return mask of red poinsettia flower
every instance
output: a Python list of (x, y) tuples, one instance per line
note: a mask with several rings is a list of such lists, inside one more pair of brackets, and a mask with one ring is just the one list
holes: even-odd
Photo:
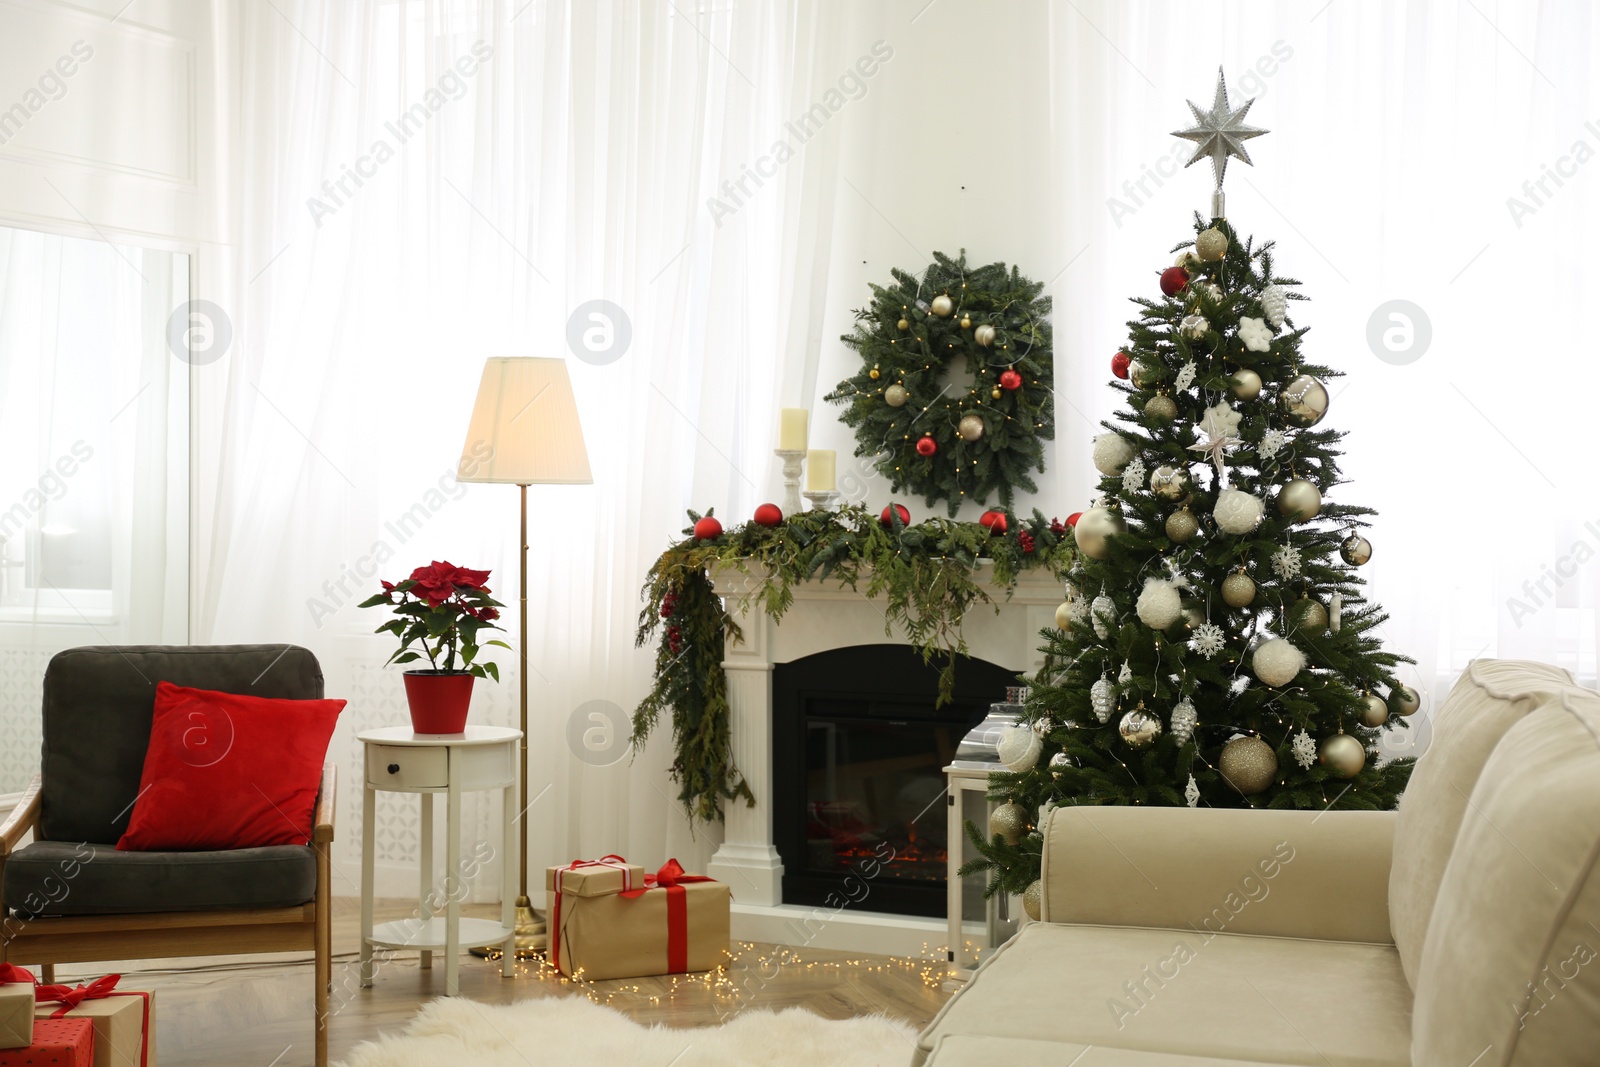
[(464, 670), (477, 677), (499, 677), (496, 664), (473, 662), (481, 645), (508, 647), (500, 640), (484, 640), (479, 636), (483, 630), (497, 630), (501, 605), (490, 597), (487, 583), (491, 571), (459, 567), (447, 561), (436, 561), (415, 569), (404, 583), (381, 581), (382, 590), (363, 602), (361, 607), (390, 607), (397, 617), (377, 629), (400, 638), (400, 649), (391, 656), (391, 662), (408, 663), (425, 658), (434, 670)]
[(410, 576), (415, 585), (413, 593), (434, 606), (441, 604), (456, 594), (458, 588), (487, 592), (485, 587), (490, 571), (457, 567), (447, 561), (435, 561), (428, 566), (417, 568)]

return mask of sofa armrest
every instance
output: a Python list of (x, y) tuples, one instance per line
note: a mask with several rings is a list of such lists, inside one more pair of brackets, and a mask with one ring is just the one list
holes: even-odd
[(336, 805), (336, 768), (333, 763), (324, 764), (318, 799), (316, 804), (312, 839), (314, 843), (324, 844), (334, 841), (334, 829)]
[(0, 859), (7, 857), (16, 847), (23, 836), (37, 825), (41, 805), (42, 775), (36, 774), (18, 802), (0, 828)]
[(1339, 812), (1080, 806), (1055, 809), (1044, 830), (1042, 919), (1050, 922), (1149, 927), (1390, 944), (1388, 886), (1395, 817), (1393, 812)]

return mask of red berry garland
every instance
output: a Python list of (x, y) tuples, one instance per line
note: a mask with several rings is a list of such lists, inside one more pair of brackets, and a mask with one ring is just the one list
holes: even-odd
[(1019, 533), (1018, 538), (1019, 547), (1024, 554), (1030, 554), (1035, 551), (1036, 543), (1034, 538), (1029, 531), (1024, 530)]

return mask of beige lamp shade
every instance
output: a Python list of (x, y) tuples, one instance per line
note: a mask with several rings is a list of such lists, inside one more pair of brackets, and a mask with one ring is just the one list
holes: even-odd
[(520, 484), (590, 484), (592, 478), (574, 396), (565, 364), (562, 359), (496, 357), (486, 360), (457, 475), (460, 482)]

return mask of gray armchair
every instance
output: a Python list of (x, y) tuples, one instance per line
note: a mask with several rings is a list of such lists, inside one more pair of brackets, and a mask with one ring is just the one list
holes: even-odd
[[(44, 678), (42, 771), (0, 830), (0, 962), (42, 965), (49, 971), (58, 963), (311, 950), (315, 960), (315, 1063), (327, 1064), (328, 997), (331, 981), (330, 845), (334, 834), (334, 767), (325, 765), (310, 845), (190, 852), (117, 852), (116, 847), (138, 794), (158, 682), (272, 698), (322, 699), (322, 670), (310, 651), (295, 646), (240, 645), (232, 646), (103, 646), (67, 650), (52, 658)], [(16, 847), (31, 829), (33, 842)]]

